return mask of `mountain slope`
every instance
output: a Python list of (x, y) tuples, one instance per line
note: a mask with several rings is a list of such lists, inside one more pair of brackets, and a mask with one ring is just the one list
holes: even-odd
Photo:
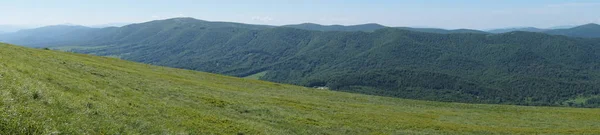
[(106, 23), (108, 24), (105, 24), (91, 25), (87, 27), (96, 28), (100, 28), (115, 27), (120, 27), (125, 26), (133, 23)]
[[(260, 25), (254, 25), (237, 23), (223, 22), (212, 22), (194, 19), (192, 18), (173, 18), (159, 21), (153, 21), (137, 24), (133, 24), (121, 27), (97, 28), (91, 28), (82, 26), (60, 25), (43, 27), (34, 29), (30, 29), (4, 35), (0, 35), (0, 42), (4, 42), (28, 46), (31, 47), (42, 47), (65, 46), (87, 44), (85, 45), (108, 44), (112, 44), (115, 42), (122, 42), (122, 39), (133, 40), (139, 40), (142, 38), (148, 38), (157, 34), (170, 34), (179, 35), (179, 33), (168, 33), (164, 31), (170, 32), (183, 30), (194, 31), (199, 31), (207, 29), (231, 28), (257, 30), (271, 28), (274, 26)], [(152, 38), (162, 39), (162, 36), (171, 36), (169, 35), (157, 35)]]
[(396, 28), (404, 30), (408, 30), (413, 31), (431, 33), (443, 34), (460, 33), (471, 33), (482, 34), (486, 34), (487, 32), (477, 30), (465, 29), (460, 29), (450, 30), (435, 28), (420, 28), (402, 27), (396, 27)]
[(546, 31), (544, 33), (556, 35), (563, 35), (573, 37), (595, 38), (596, 38), (600, 37), (600, 25), (592, 23), (584, 25), (583, 25), (567, 29), (558, 29)]
[(79, 41), (86, 41), (92, 38), (87, 35), (87, 34), (94, 31), (95, 29), (90, 28), (82, 26), (64, 25), (56, 25), (52, 26), (48, 26), (34, 29), (30, 29), (22, 30), (17, 32), (0, 35), (0, 42), (8, 42), (16, 44), (24, 44), (33, 47), (40, 47), (50, 45), (70, 45), (78, 43), (82, 43)]
[(527, 32), (512, 32), (500, 34), (456, 33), (439, 34), (386, 28), (371, 32), (353, 31), (349, 32), (337, 31), (311, 31), (293, 28), (260, 26), (231, 23), (208, 22), (189, 18), (175, 18), (125, 26), (118, 28), (98, 29), (87, 34), (91, 38), (78, 38), (86, 41), (75, 40), (61, 47), (55, 48), (74, 52), (113, 57), (150, 64), (203, 71), (241, 77), (254, 75), (263, 80), (314, 87), (328, 87), (334, 90), (404, 98), (454, 102), (533, 105), (591, 107), (600, 107), (600, 103), (595, 102), (600, 95), (600, 58), (600, 39), (590, 39), (572, 38)]
[(574, 27), (571, 27), (563, 26), (567, 28), (563, 28), (558, 27), (554, 28), (546, 29), (541, 29), (533, 27), (515, 28), (501, 29), (497, 29), (488, 31), (488, 32), (493, 33), (504, 33), (517, 31), (534, 32), (538, 32), (553, 35), (560, 35), (572, 37), (592, 38), (596, 38), (600, 37), (600, 25), (592, 23), (589, 24), (587, 24)]
[(302, 23), (304, 24), (289, 25), (285, 25), (281, 27), (287, 27), (301, 29), (307, 30), (322, 31), (360, 31), (371, 32), (379, 29), (386, 28), (386, 26), (381, 25), (372, 23), (368, 24), (354, 25), (347, 26), (339, 25), (324, 25), (309, 23)]
[(517, 31), (534, 32), (542, 32), (547, 31), (547, 29), (543, 29), (532, 27), (521, 27), (519, 28), (511, 28), (499, 29), (495, 29), (487, 31), (487, 32), (494, 33), (504, 33)]
[(598, 134), (600, 127), (597, 123), (600, 119), (597, 115), (598, 109), (553, 108), (428, 102), (362, 95), (328, 91), (224, 76), (185, 70), (145, 65), (116, 59), (52, 51), (31, 49), (4, 44), (0, 44), (0, 105), (0, 133), (5, 134), (194, 134), (386, 134)]
[(243, 77), (259, 73), (265, 74), (260, 79), (276, 82), (287, 83), (315, 87), (326, 86), (335, 90), (416, 99), (476, 103), (566, 106), (571, 105), (593, 107), (598, 105), (581, 103), (574, 104), (570, 102), (582, 96), (591, 99), (600, 93), (597, 85), (600, 78), (595, 70), (600, 65), (598, 50), (600, 50), (599, 43), (592, 39), (574, 39), (537, 33), (517, 32), (493, 35), (468, 33), (462, 34), (438, 34), (415, 32), (390, 28), (369, 32), (326, 32), (310, 31), (288, 28), (277, 28), (258, 30), (231, 28), (216, 28), (199, 30), (187, 29), (163, 31), (157, 35), (140, 36), (141, 38), (125, 38), (97, 48), (72, 49), (69, 51), (107, 56), (116, 56), (123, 59), (158, 65), (189, 69)]
[[(281, 27), (286, 27), (306, 30), (319, 31), (336, 31), (357, 32), (355, 31), (372, 32), (381, 29), (387, 28), (389, 27), (378, 24), (370, 23), (372, 24), (352, 25), (348, 26), (338, 25), (324, 25), (309, 23), (305, 23), (303, 24), (289, 25), (285, 25)], [(421, 28), (401, 27), (396, 27), (396, 28), (404, 30), (408, 30), (413, 31), (431, 33), (445, 34), (456, 33), (477, 33), (482, 34), (487, 32), (482, 31), (466, 29), (462, 29), (450, 30), (434, 28)]]

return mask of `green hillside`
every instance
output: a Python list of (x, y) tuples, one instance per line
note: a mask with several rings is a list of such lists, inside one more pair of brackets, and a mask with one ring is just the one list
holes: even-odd
[(500, 105), (484, 105), (419, 101), (336, 92), (218, 75), (193, 71), (153, 66), (109, 58), (44, 50), (32, 49), (0, 44), (0, 134), (205, 134), (398, 134), (600, 134), (599, 109), (587, 109), (544, 107), (531, 107)]
[(598, 107), (600, 103), (592, 102), (580, 102), (576, 104), (568, 102), (579, 97), (594, 97), (600, 93), (599, 86), (600, 77), (596, 69), (600, 68), (599, 42), (594, 39), (580, 39), (546, 35), (538, 33), (516, 32), (492, 35), (467, 33), (461, 34), (439, 34), (415, 32), (390, 28), (369, 32), (323, 32), (284, 28), (276, 28), (261, 30), (255, 30), (232, 28), (220, 28), (216, 29), (196, 30), (191, 29), (166, 31), (162, 34), (146, 36), (140, 39), (124, 38), (112, 45), (96, 48), (73, 49), (70, 51), (107, 56), (117, 56), (123, 59), (158, 65), (224, 74), (243, 77), (267, 71), (260, 79), (276, 82), (310, 86), (326, 86), (335, 90), (405, 98), (455, 102), (563, 106)]
[(480, 34), (466, 30), (459, 30), (454, 33), (438, 34), (434, 32), (419, 32), (394, 28), (383, 28), (371, 32), (355, 31), (312, 31), (292, 28), (205, 21), (188, 18), (175, 18), (130, 25), (117, 28), (95, 29), (84, 34), (72, 33), (67, 35), (84, 37), (62, 42), (47, 41), (55, 49), (112, 57), (149, 64), (202, 71), (240, 77), (258, 78), (262, 80), (313, 87), (327, 86), (333, 90), (394, 97), (452, 102), (527, 105), (590, 107), (600, 107), (600, 39), (586, 38), (573, 38), (529, 32), (512, 32), (500, 34)]

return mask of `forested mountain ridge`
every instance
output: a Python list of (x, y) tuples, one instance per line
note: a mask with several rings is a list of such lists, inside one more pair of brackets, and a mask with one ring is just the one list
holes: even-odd
[(431, 102), (347, 93), (316, 89), (186, 70), (154, 66), (111, 58), (21, 47), (0, 43), (0, 111), (0, 134), (596, 134), (600, 133), (599, 117), (595, 117), (600, 109), (563, 108), (559, 107), (535, 107)]
[[(121, 27), (92, 28), (74, 25), (57, 25), (31, 29), (26, 29), (21, 31), (10, 33), (0, 33), (0, 42), (5, 42), (34, 47), (66, 46), (84, 44), (78, 42), (85, 42), (94, 41), (94, 43), (103, 44), (107, 36), (114, 36), (108, 41), (113, 41), (115, 38), (126, 37), (126, 34), (144, 35), (147, 33), (155, 33), (172, 28), (200, 29), (213, 28), (224, 28), (228, 27), (233, 28), (250, 29), (259, 30), (278, 27), (279, 26), (257, 25), (228, 22), (214, 22), (199, 20), (192, 18), (171, 18), (173, 19), (160, 20), (137, 24), (133, 24)], [(563, 35), (573, 37), (583, 37), (587, 38), (600, 37), (600, 26), (593, 23), (572, 28), (564, 29), (538, 29), (533, 27), (509, 29), (499, 29), (486, 32), (484, 31), (468, 29), (460, 29), (450, 30), (435, 28), (394, 27), (400, 29), (421, 32), (445, 34), (460, 33), (476, 33), (480, 34), (497, 33), (503, 33), (517, 31), (540, 32), (553, 35)], [(308, 30), (323, 31), (341, 31), (354, 32), (359, 31), (370, 32), (389, 27), (374, 23), (366, 24), (345, 26), (341, 25), (322, 25), (310, 23), (293, 25), (285, 25), (279, 27), (285, 27)], [(165, 29), (150, 29), (152, 28), (167, 28)], [(145, 31), (134, 31), (142, 29)], [(147, 27), (141, 28), (137, 26)]]
[(82, 26), (60, 25), (55, 25), (51, 26), (47, 26), (34, 29), (28, 29), (22, 30), (12, 33), (8, 33), (0, 34), (0, 42), (7, 42), (21, 44), (33, 47), (39, 47), (51, 45), (70, 45), (70, 43), (76, 43), (80, 41), (89, 41), (90, 37), (86, 35), (87, 33), (95, 30), (95, 29)]
[(285, 25), (281, 27), (287, 27), (301, 29), (307, 30), (322, 31), (360, 31), (371, 32), (379, 29), (386, 28), (388, 27), (378, 24), (372, 23), (368, 24), (354, 25), (347, 26), (339, 25), (323, 25), (311, 23), (302, 23), (304, 24), (289, 25)]
[(313, 87), (325, 86), (335, 90), (414, 99), (476, 103), (597, 107), (600, 102), (596, 98), (599, 94), (600, 43), (598, 39), (573, 38), (528, 32), (512, 32), (500, 34), (459, 33), (441, 34), (411, 31), (394, 28), (384, 28), (372, 32), (312, 31), (292, 28), (237, 25), (213, 25), (190, 19), (170, 19), (126, 26), (118, 28), (103, 29), (99, 32), (90, 32), (95, 38), (66, 50), (82, 53), (118, 57), (122, 59), (173, 67), (204, 71), (242, 77), (259, 73), (264, 74), (260, 79)]
[[(376, 30), (387, 28), (393, 28), (389, 27), (378, 24), (373, 23), (357, 25), (351, 25), (347, 26), (339, 25), (322, 25), (311, 23), (303, 23), (305, 24), (289, 25), (285, 25), (281, 27), (287, 27), (301, 29), (305, 30), (324, 31), (346, 31), (350, 32), (357, 31), (372, 32)], [(478, 33), (482, 34), (487, 32), (477, 30), (465, 29), (461, 29), (449, 30), (437, 28), (422, 28), (402, 27), (392, 27), (394, 28), (405, 30), (415, 31), (420, 32), (437, 33), (441, 34), (460, 33)]]
[(544, 31), (544, 33), (555, 35), (563, 35), (573, 37), (595, 38), (600, 38), (600, 25), (593, 23), (589, 23), (591, 24), (587, 24), (571, 28), (567, 29), (559, 29)]
[(435, 28), (420, 28), (402, 27), (397, 27), (395, 28), (406, 30), (421, 32), (432, 33), (444, 34), (461, 33), (471, 33), (482, 34), (486, 34), (487, 32), (477, 30), (467, 29), (458, 29), (450, 30)]
[(184, 29), (201, 30), (215, 28), (229, 28), (258, 29), (264, 29), (271, 28), (274, 26), (260, 25), (255, 25), (226, 22), (212, 22), (194, 19), (192, 18), (174, 18), (172, 19), (161, 20), (129, 25), (121, 27), (95, 28), (90, 28), (82, 26), (76, 26), (64, 25), (50, 26), (33, 29), (19, 31), (14, 33), (9, 33), (0, 35), (0, 41), (5, 42), (33, 47), (43, 47), (81, 45), (81, 44), (92, 45), (112, 44), (114, 42), (123, 42), (123, 40), (137, 40), (155, 35), (157, 39), (164, 35), (156, 35), (157, 33), (168, 34), (179, 34), (177, 33), (166, 33), (162, 31)]
[(516, 28), (509, 28), (497, 29), (489, 30), (486, 32), (495, 33), (504, 33), (517, 31), (534, 32), (543, 32), (549, 30), (547, 29), (543, 29), (532, 27), (520, 27)]
[(591, 24), (587, 24), (574, 27), (567, 28), (553, 29), (541, 29), (533, 27), (518, 28), (504, 29), (497, 29), (488, 31), (488, 32), (493, 33), (502, 33), (518, 31), (537, 32), (553, 35), (560, 35), (572, 37), (591, 38), (600, 38), (600, 25), (593, 23), (589, 23)]
[[(180, 28), (200, 30), (210, 28), (234, 28), (258, 30), (278, 27), (279, 26), (257, 25), (228, 22), (215, 22), (193, 19), (195, 18), (171, 18), (173, 19), (159, 20), (136, 24), (132, 24), (120, 27), (92, 28), (74, 25), (56, 25), (24, 30), (12, 33), (8, 33), (0, 34), (0, 42), (5, 42), (33, 47), (71, 46), (72, 45), (87, 44), (79, 42), (92, 42), (99, 44), (111, 44), (106, 42), (107, 40), (110, 42), (122, 37), (133, 36), (150, 36), (146, 33), (157, 33), (163, 30), (176, 29)], [(388, 28), (387, 26), (372, 23), (368, 24), (354, 25), (347, 26), (339, 25), (322, 25), (310, 23), (293, 25), (285, 25), (279, 27), (285, 27), (308, 30), (323, 31), (347, 31), (351, 32), (358, 31), (372, 32), (379, 29)], [(451, 33), (486, 33), (482, 31), (463, 29), (453, 30), (449, 30), (430, 28), (420, 28), (398, 27), (400, 29), (404, 29), (414, 31), (438, 33), (446, 34)]]

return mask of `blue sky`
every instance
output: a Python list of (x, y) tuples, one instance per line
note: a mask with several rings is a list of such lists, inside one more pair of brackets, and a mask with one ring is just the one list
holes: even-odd
[(458, 28), (484, 29), (523, 26), (548, 27), (566, 25), (576, 25), (588, 23), (600, 23), (600, 0), (456, 0), (317, 0), (161, 0), (5, 0), (0, 0), (0, 20), (0, 24), (21, 25), (47, 25), (68, 23), (86, 25), (128, 22), (134, 23), (176, 17), (191, 17), (204, 20), (215, 21), (226, 21), (256, 24), (282, 25), (309, 22), (323, 24), (341, 24), (345, 25), (369, 23), (377, 23), (390, 26), (433, 27), (453, 29)]

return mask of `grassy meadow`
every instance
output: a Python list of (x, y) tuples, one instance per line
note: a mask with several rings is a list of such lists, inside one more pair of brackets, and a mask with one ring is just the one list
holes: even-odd
[(142, 64), (111, 58), (29, 48), (0, 44), (0, 134), (600, 134), (600, 109), (548, 107), (538, 107), (452, 103), (411, 100), (329, 91), (207, 73)]

